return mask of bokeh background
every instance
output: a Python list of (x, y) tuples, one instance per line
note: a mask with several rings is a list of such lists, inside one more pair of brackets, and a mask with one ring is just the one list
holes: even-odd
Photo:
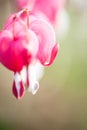
[[(0, 64), (0, 130), (87, 130), (87, 0), (67, 0), (65, 8), (67, 12), (69, 19), (69, 31), (68, 29), (67, 34), (65, 37), (61, 37), (57, 35), (57, 38), (60, 42), (60, 48), (59, 55), (52, 66), (45, 68), (45, 73), (43, 77), (40, 82), (40, 88), (36, 95), (33, 96), (31, 93), (27, 92), (22, 100), (16, 100), (14, 96), (12, 95), (12, 91), (13, 73), (9, 71), (4, 67)], [(12, 0), (0, 0), (0, 28), (1, 30), (9, 14), (11, 14), (15, 8), (13, 4), (12, 5)]]

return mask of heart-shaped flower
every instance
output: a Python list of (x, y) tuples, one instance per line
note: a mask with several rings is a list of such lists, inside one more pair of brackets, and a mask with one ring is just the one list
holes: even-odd
[[(31, 13), (30, 14), (28, 8), (17, 13), (12, 15), (7, 21), (4, 28), (0, 33), (0, 62), (6, 67), (14, 72), (14, 76), (13, 89), (13, 93), (17, 99), (21, 98), (24, 94), (25, 89), (27, 89), (27, 88), (34, 94), (35, 94), (39, 87), (37, 76), (37, 67), (34, 66), (39, 66), (39, 68), (42, 68), (41, 65), (47, 66), (53, 63), (54, 60), (58, 52), (59, 48), (59, 44), (56, 44), (55, 32), (51, 24), (44, 19), (41, 18), (39, 19)], [(22, 76), (25, 75), (25, 77)]]

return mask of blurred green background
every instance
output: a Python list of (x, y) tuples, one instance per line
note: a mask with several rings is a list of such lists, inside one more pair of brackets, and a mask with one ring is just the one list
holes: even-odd
[[(87, 46), (87, 6), (83, 9), (81, 8), (85, 6), (80, 7), (81, 5), (76, 6), (76, 5), (72, 4), (71, 0), (67, 0), (66, 9), (69, 16), (70, 21), (70, 25), (68, 33), (66, 37), (64, 38), (57, 37), (60, 42), (60, 48), (59, 55), (56, 59), (53, 65), (47, 68), (45, 68), (45, 73), (43, 77), (40, 82), (40, 88), (36, 95), (33, 96), (31, 93), (26, 92), (26, 93), (22, 100), (16, 100), (12, 93), (11, 88), (12, 90), (13, 73), (9, 71), (1, 65), (0, 66), (0, 130), (87, 130), (87, 50), (86, 52)], [(12, 7), (13, 5), (9, 2), (5, 0), (0, 1), (0, 29), (3, 26), (6, 19), (8, 15), (12, 11)]]

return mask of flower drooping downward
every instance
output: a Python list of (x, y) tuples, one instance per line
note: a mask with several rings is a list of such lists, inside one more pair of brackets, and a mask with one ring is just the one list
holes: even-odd
[(13, 93), (17, 99), (18, 99), (22, 98), (26, 89), (27, 89), (33, 93), (34, 94), (36, 93), (39, 87), (39, 85), (38, 81), (40, 78), (41, 73), (38, 77), (37, 75), (38, 67), (41, 71), (43, 70), (43, 66), (47, 66), (53, 63), (54, 60), (58, 52), (59, 47), (56, 43), (55, 37), (55, 33), (53, 28), (47, 21), (40, 19), (39, 19), (36, 17), (31, 13), (30, 14), (28, 9), (25, 9), (21, 11), (12, 15), (7, 21), (4, 28), (0, 33), (0, 61), (5, 67), (14, 72), (13, 91)]

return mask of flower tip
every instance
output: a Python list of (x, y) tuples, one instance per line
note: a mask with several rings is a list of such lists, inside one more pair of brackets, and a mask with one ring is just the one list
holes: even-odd
[(45, 63), (41, 63), (45, 66), (48, 66), (52, 64), (54, 61), (59, 51), (59, 43), (57, 44), (55, 44), (51, 52), (51, 57), (50, 55), (49, 61), (46, 61)]
[(34, 95), (35, 95), (39, 88), (39, 83), (36, 81), (33, 85), (29, 87), (29, 91)]
[[(22, 98), (24, 95), (24, 87), (22, 82), (21, 81), (19, 86), (16, 86), (16, 84), (14, 80), (13, 85), (12, 91), (14, 95), (17, 99), (22, 99)], [(20, 88), (17, 88), (18, 87)]]

